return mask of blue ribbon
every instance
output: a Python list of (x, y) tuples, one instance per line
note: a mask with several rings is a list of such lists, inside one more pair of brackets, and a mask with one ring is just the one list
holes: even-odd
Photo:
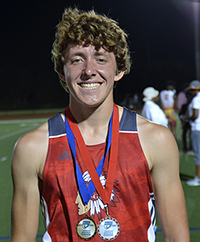
[[(92, 180), (90, 182), (88, 186), (89, 187), (87, 187), (82, 175), (80, 168), (76, 160), (76, 149), (75, 138), (73, 133), (71, 129), (67, 120), (66, 115), (65, 117), (66, 133), (69, 145), (75, 162), (76, 172), (76, 176), (80, 193), (81, 196), (85, 205), (87, 205), (93, 194), (95, 190), (95, 187)], [(104, 162), (109, 150), (111, 145), (112, 131), (112, 125), (113, 113), (112, 113), (109, 126), (108, 139), (107, 147), (106, 152), (102, 158), (98, 166), (97, 167), (96, 171), (99, 177), (100, 177), (101, 174), (103, 169)]]

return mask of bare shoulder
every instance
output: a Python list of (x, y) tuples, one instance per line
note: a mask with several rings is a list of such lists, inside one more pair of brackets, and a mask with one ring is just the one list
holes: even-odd
[(149, 121), (139, 115), (137, 115), (137, 122), (138, 132), (141, 144), (149, 165), (151, 171), (151, 169), (155, 166), (156, 162), (161, 162), (166, 157), (170, 157), (170, 155), (175, 158), (176, 160), (179, 154), (176, 142), (173, 135), (170, 130), (166, 127), (162, 125), (156, 124)]
[(144, 135), (145, 137), (145, 139), (149, 139), (152, 140), (152, 138), (155, 139), (155, 143), (157, 140), (159, 141), (164, 138), (170, 139), (170, 138), (174, 140), (174, 138), (170, 130), (166, 127), (162, 125), (157, 124), (150, 121), (137, 114), (137, 126), (140, 137), (143, 138)]
[(42, 179), (42, 174), (46, 156), (47, 151), (48, 147), (48, 123), (46, 122), (36, 129), (35, 130), (28, 133), (19, 138), (20, 139), (16, 142), (13, 154), (12, 165), (12, 169), (15, 169), (15, 167), (20, 167), (25, 169), (27, 168), (34, 169), (37, 173)]

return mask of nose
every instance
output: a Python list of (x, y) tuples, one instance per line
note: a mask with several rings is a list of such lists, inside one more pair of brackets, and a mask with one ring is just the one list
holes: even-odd
[(84, 66), (83, 71), (83, 75), (88, 77), (92, 76), (95, 76), (96, 75), (96, 71), (95, 64), (93, 60), (86, 60)]

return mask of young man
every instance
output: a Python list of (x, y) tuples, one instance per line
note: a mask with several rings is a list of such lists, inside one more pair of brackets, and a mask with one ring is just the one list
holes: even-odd
[(93, 11), (85, 12), (70, 8), (65, 10), (63, 17), (57, 28), (56, 39), (53, 46), (53, 58), (56, 70), (64, 87), (70, 94), (70, 100), (69, 105), (65, 111), (55, 116), (36, 130), (21, 137), (17, 143), (13, 154), (12, 167), (14, 190), (12, 208), (12, 242), (35, 241), (38, 227), (39, 205), (41, 199), (46, 229), (43, 240), (55, 242), (88, 240), (95, 241), (109, 240), (122, 241), (155, 241), (154, 229), (155, 225), (155, 211), (152, 200), (155, 198), (165, 241), (188, 242), (189, 238), (187, 218), (183, 192), (179, 176), (179, 155), (175, 141), (169, 130), (165, 127), (153, 124), (135, 113), (113, 104), (113, 86), (130, 70), (130, 58), (125, 33), (114, 20), (97, 14)]

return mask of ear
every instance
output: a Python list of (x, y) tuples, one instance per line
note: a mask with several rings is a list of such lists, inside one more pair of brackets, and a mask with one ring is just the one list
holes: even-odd
[(117, 82), (124, 76), (125, 70), (123, 70), (119, 72), (115, 75), (114, 80), (116, 82)]
[(58, 73), (59, 78), (65, 83), (66, 83), (65, 77), (64, 74), (60, 73)]

